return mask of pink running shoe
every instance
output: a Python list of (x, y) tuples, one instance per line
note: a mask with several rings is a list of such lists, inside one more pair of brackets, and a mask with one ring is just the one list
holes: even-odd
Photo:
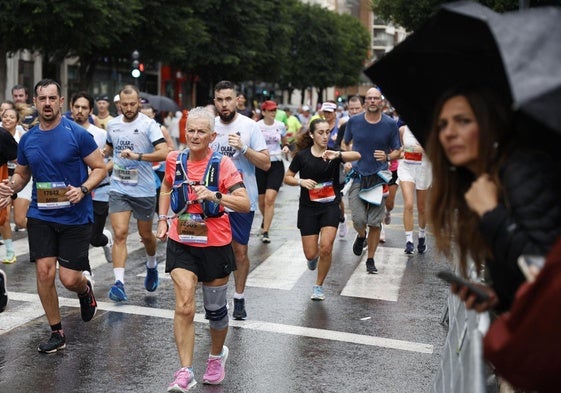
[(203, 377), (203, 383), (212, 385), (219, 384), (224, 380), (225, 376), (225, 364), (229, 354), (229, 349), (225, 346), (224, 346), (220, 357), (210, 357), (207, 361), (207, 368), (205, 373)]
[(170, 392), (181, 393), (185, 393), (197, 383), (194, 378), (194, 374), (188, 370), (182, 368), (174, 373), (174, 381), (169, 384), (167, 391)]

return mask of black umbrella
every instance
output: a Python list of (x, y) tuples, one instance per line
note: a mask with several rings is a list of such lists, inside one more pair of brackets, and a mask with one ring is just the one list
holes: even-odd
[(17, 152), (18, 144), (10, 133), (4, 128), (0, 127), (0, 166), (5, 164), (9, 161), (14, 160), (17, 156)]
[(148, 94), (148, 93), (141, 92), (140, 94), (141, 98), (145, 99), (149, 105), (153, 108), (158, 111), (165, 111), (174, 113), (180, 109), (177, 103), (170, 98), (165, 96)]
[(430, 126), (436, 101), (446, 91), (458, 85), (478, 84), (494, 89), (516, 108), (525, 112), (561, 133), (561, 112), (558, 108), (561, 96), (561, 10), (553, 7), (543, 7), (503, 14), (499, 14), (477, 3), (463, 1), (445, 5), (419, 29), (364, 72), (377, 84), (401, 116), (406, 121), (421, 143), (425, 142)]

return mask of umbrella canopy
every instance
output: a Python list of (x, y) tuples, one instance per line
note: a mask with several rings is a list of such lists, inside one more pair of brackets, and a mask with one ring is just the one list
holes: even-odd
[(168, 97), (159, 95), (152, 95), (147, 93), (141, 92), (140, 97), (148, 101), (147, 104), (148, 104), (158, 111), (165, 111), (174, 113), (179, 110), (179, 107), (175, 101)]
[(419, 29), (365, 71), (372, 81), (378, 85), (420, 142), (424, 143), (429, 132), (435, 106), (438, 99), (444, 92), (459, 85), (475, 84), (492, 88), (516, 108), (529, 114), (549, 127), (561, 132), (561, 112), (558, 108), (561, 96), (561, 44), (561, 23), (561, 10), (553, 7), (543, 7), (503, 14), (499, 14), (477, 3), (463, 1), (445, 5)]

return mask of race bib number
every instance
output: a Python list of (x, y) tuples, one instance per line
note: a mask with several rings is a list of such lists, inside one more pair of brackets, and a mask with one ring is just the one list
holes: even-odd
[(414, 152), (413, 149), (406, 149), (404, 152), (404, 162), (410, 164), (416, 165), (420, 165), (422, 162), (423, 153), (421, 152)]
[(37, 204), (39, 209), (57, 209), (70, 207), (70, 202), (65, 194), (67, 190), (67, 185), (63, 182), (36, 182), (37, 194)]
[(138, 169), (134, 168), (127, 168), (119, 167), (115, 166), (113, 170), (113, 179), (120, 182), (124, 184), (134, 185), (138, 184)]
[(188, 213), (178, 216), (177, 229), (179, 238), (182, 243), (193, 243), (206, 244), (208, 240), (208, 229), (206, 223), (200, 214), (195, 214)]
[(328, 181), (330, 182), (319, 183), (312, 189), (309, 190), (309, 196), (311, 201), (316, 202), (322, 203), (326, 203), (334, 201), (336, 196), (332, 181)]

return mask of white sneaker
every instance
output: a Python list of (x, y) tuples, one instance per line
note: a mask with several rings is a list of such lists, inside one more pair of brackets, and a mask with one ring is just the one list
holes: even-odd
[(380, 233), (380, 237), (379, 241), (380, 243), (384, 243), (386, 242), (386, 238), (385, 231), (383, 227), (384, 226), (381, 226)]
[(346, 237), (346, 236), (348, 232), (348, 228), (345, 221), (339, 223), (338, 232), (339, 237), (342, 238)]
[(103, 248), (105, 256), (105, 257), (108, 263), (112, 263), (112, 251), (113, 241), (111, 232), (109, 230), (105, 229), (102, 233), (108, 238), (108, 242)]

